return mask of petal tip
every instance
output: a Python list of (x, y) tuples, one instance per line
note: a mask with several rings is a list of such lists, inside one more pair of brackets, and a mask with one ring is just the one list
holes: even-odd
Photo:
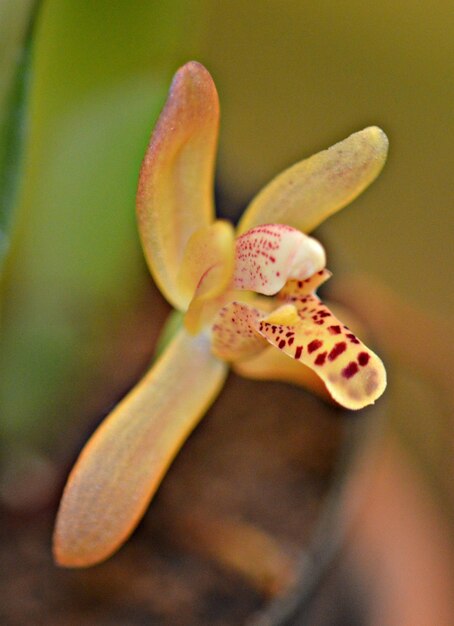
[(366, 143), (370, 146), (373, 151), (374, 156), (384, 164), (386, 160), (389, 148), (389, 140), (385, 132), (380, 127), (373, 125), (353, 134), (361, 135)]
[[(219, 100), (217, 90), (210, 72), (200, 63), (196, 61), (190, 61), (179, 68), (173, 78), (169, 92), (169, 101), (175, 100), (187, 102), (193, 91), (200, 114), (205, 113), (208, 108), (212, 110), (217, 117), (219, 109)], [(184, 98), (181, 97), (184, 91)]]

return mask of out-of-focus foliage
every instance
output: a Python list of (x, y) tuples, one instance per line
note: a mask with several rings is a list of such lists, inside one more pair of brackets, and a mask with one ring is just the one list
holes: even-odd
[(16, 184), (19, 177), (20, 156), (24, 131), (25, 95), (27, 79), (27, 66), (29, 46), (28, 41), (29, 28), (33, 18), (33, 10), (36, 5), (35, 0), (6, 0), (0, 4), (0, 269), (8, 244), (8, 232)]
[[(14, 212), (12, 241), (2, 286), (2, 308), (0, 354), (0, 407), (3, 441), (38, 445), (44, 449), (53, 447), (54, 433), (62, 433), (103, 379), (109, 361), (122, 356), (115, 339), (119, 333), (127, 340), (130, 320), (150, 280), (145, 272), (136, 230), (134, 208), (135, 189), (140, 162), (154, 122), (167, 91), (170, 76), (194, 49), (201, 2), (112, 2), (81, 3), (68, 0), (47, 0), (40, 5), (33, 36), (28, 126), (20, 188)], [(143, 342), (151, 341), (152, 327)]]

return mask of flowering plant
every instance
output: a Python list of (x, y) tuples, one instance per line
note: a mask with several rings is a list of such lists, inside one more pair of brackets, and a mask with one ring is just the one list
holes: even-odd
[(65, 488), (57, 520), (54, 542), (55, 558), (59, 564), (72, 567), (88, 566), (108, 558), (126, 539), (137, 525), (177, 451), (220, 391), (231, 363), (237, 372), (250, 377), (286, 379), (323, 391), (341, 406), (356, 410), (374, 402), (386, 387), (386, 374), (381, 360), (356, 337), (315, 294), (316, 288), (330, 277), (322, 244), (305, 234), (356, 197), (377, 176), (386, 160), (387, 138), (381, 130), (372, 126), (281, 173), (254, 198), (235, 231), (230, 222), (214, 219), (213, 177), (219, 118), (218, 96), (212, 78), (204, 67), (192, 61), (177, 71), (165, 106), (155, 128), (141, 169), (137, 198), (138, 223), (145, 255), (154, 279), (167, 300), (184, 315), (184, 323), (151, 370), (104, 421), (82, 451)]

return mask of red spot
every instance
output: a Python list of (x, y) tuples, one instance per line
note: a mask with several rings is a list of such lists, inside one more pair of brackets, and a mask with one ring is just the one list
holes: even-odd
[(356, 344), (360, 344), (360, 342), (354, 334), (350, 333), (348, 333), (347, 336), (352, 343)]
[(356, 362), (352, 361), (342, 370), (342, 376), (343, 376), (347, 379), (351, 378), (357, 374), (359, 370), (359, 368)]
[(320, 313), (319, 311), (319, 316), (321, 317), (325, 317), (332, 316), (330, 315), (332, 314), (327, 311), (321, 311)]
[(330, 352), (327, 358), (331, 361), (333, 361), (341, 354), (346, 350), (347, 346), (345, 342), (337, 342)]
[(285, 336), (288, 337), (290, 337), (295, 334), (294, 331), (288, 331)]
[(317, 365), (322, 366), (325, 362), (327, 354), (326, 350), (325, 352), (318, 354), (315, 360), (315, 365)]
[(303, 346), (297, 346), (295, 351), (295, 355), (294, 357), (295, 359), (299, 359), (301, 356), (303, 350)]
[(281, 350), (282, 349), (285, 347), (286, 343), (286, 341), (284, 340), (280, 340), (278, 346)]
[(318, 325), (322, 325), (324, 324), (324, 320), (315, 320), (315, 322), (314, 323)]
[(369, 354), (366, 352), (360, 352), (357, 359), (360, 366), (366, 366), (370, 359), (370, 354)]
[(339, 325), (332, 325), (328, 327), (329, 332), (334, 335), (339, 334), (341, 333), (341, 329)]
[(321, 347), (322, 347), (323, 343), (322, 341), (316, 339), (316, 340), (311, 341), (308, 345), (308, 352), (311, 353), (317, 350)]
[(294, 337), (290, 337), (288, 340), (288, 345), (290, 346), (292, 345), (294, 341)]

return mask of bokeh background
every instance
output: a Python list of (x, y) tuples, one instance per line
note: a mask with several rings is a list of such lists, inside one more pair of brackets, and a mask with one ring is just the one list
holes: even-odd
[[(265, 0), (180, 0), (144, 1), (4, 0), (0, 5), (0, 271), (0, 404), (2, 451), (0, 502), (7, 520), (19, 519), (22, 537), (54, 506), (68, 466), (89, 433), (146, 368), (168, 308), (152, 285), (139, 248), (134, 215), (134, 194), (141, 158), (175, 69), (190, 58), (200, 60), (212, 73), (221, 97), (222, 119), (217, 176), (218, 211), (234, 220), (264, 183), (285, 167), (373, 123), (382, 127), (390, 138), (390, 158), (379, 180), (354, 204), (330, 219), (317, 234), (326, 246), (334, 275), (331, 295), (353, 309), (369, 327), (389, 367), (389, 388), (376, 418), (381, 427), (362, 446), (348, 480), (340, 515), (350, 531), (350, 557), (369, 581), (370, 607), (361, 624), (452, 624), (452, 523), (454, 515), (451, 336), (454, 329), (452, 147), (454, 143), (454, 15), (450, 1), (393, 2)], [(45, 538), (51, 521), (41, 522)], [(337, 623), (332, 612), (324, 623)]]

